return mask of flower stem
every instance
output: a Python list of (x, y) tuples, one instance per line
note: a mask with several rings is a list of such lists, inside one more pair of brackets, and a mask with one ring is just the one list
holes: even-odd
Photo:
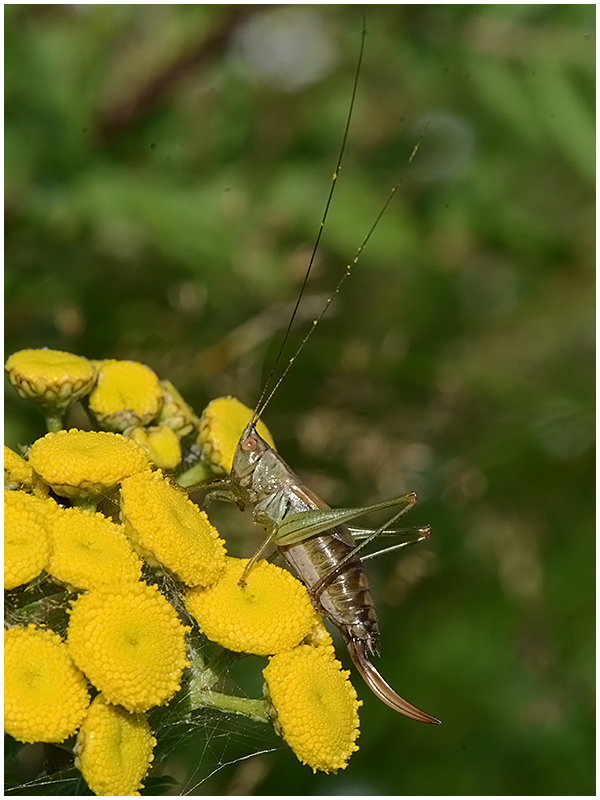
[(177, 478), (179, 485), (186, 488), (202, 484), (215, 478), (215, 473), (205, 463), (200, 462), (179, 475)]
[(191, 703), (193, 708), (211, 707), (225, 712), (241, 714), (259, 722), (269, 723), (270, 719), (268, 714), (266, 701), (262, 699), (255, 699), (229, 695), (222, 693), (209, 690), (200, 689), (195, 692), (192, 686), (191, 693)]
[(63, 429), (63, 414), (57, 412), (53, 410), (47, 410), (44, 412), (46, 424), (48, 432), (57, 432)]

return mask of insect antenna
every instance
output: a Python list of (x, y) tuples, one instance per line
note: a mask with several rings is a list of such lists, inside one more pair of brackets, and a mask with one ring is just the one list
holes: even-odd
[[(289, 369), (289, 365), (263, 404), (263, 401), (272, 381), (291, 331), (299, 307), (306, 288), (315, 259), (336, 186), (345, 150), (353, 112), (364, 52), (366, 33), (366, 20), (363, 16), (360, 50), (354, 75), (352, 92), (343, 135), (335, 169), (332, 178), (330, 188), (316, 238), (313, 246), (307, 269), (291, 315), (274, 362), (251, 419), (251, 424), (255, 423), (261, 416), (271, 398)], [(303, 345), (301, 346), (293, 358), (297, 356)]]
[[(294, 362), (306, 344), (315, 329), (324, 316), (332, 301), (339, 292), (344, 282), (350, 275), (353, 267), (358, 261), (362, 253), (401, 184), (411, 163), (415, 157), (428, 127), (428, 122), (424, 127), (416, 143), (397, 180), (359, 247), (358, 248), (352, 261), (348, 264), (335, 289), (327, 299), (319, 315), (313, 322), (299, 346), (264, 402), (263, 400), (284, 346), (289, 334), (291, 325), (304, 289), (310, 270), (310, 266), (305, 278), (304, 283), (298, 299), (294, 313), (289, 324), (276, 361), (252, 418), (252, 423), (260, 418), (271, 399), (291, 368)], [(322, 231), (322, 223), (319, 233), (319, 238)]]

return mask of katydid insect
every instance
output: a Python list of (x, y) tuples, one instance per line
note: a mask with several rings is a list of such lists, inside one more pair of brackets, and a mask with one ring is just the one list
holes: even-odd
[[(241, 508), (253, 506), (253, 521), (267, 532), (267, 539), (250, 560), (239, 583), (244, 584), (245, 576), (268, 545), (275, 545), (304, 583), (318, 612), (339, 629), (355, 665), (373, 692), (389, 707), (408, 717), (421, 722), (435, 723), (439, 721), (401, 698), (382, 677), (370, 659), (377, 651), (379, 635), (378, 621), (368, 581), (359, 553), (365, 545), (386, 530), (387, 526), (373, 531), (347, 528), (346, 523), (366, 513), (399, 506), (399, 510), (389, 522), (388, 527), (418, 501), (415, 493), (409, 493), (362, 508), (332, 509), (303, 483), (287, 464), (257, 432), (256, 426), (266, 407), (361, 253), (403, 179), (401, 175), (336, 288), (269, 395), (264, 400), (286, 343), (309, 276), (340, 168), (354, 103), (364, 46), (364, 30), (343, 139), (326, 206), (303, 284), (272, 370), (255, 410), (238, 443), (229, 477), (215, 482), (208, 487), (207, 500), (223, 499), (235, 502)], [(428, 538), (429, 527), (413, 530), (413, 540), (401, 543), (383, 552)], [(417, 145), (410, 157), (409, 164), (416, 152)]]

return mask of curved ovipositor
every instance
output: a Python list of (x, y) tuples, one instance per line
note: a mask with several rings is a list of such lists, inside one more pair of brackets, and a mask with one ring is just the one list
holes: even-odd
[(342, 629), (342, 634), (353, 662), (356, 667), (369, 687), (378, 698), (388, 706), (397, 712), (416, 721), (432, 724), (440, 724), (440, 720), (417, 708), (398, 695), (381, 675), (367, 656), (365, 644), (362, 640), (354, 639), (345, 635)]

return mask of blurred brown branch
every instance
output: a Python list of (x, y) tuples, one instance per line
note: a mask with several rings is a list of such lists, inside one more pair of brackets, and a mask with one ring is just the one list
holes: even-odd
[(192, 70), (213, 60), (224, 50), (236, 29), (260, 9), (263, 5), (250, 5), (246, 6), (232, 6), (229, 15), (224, 18), (219, 26), (193, 48), (180, 55), (168, 66), (156, 74), (149, 77), (146, 83), (135, 90), (132, 94), (101, 113), (96, 127), (101, 141), (105, 144), (134, 126), (151, 111), (164, 96)]

